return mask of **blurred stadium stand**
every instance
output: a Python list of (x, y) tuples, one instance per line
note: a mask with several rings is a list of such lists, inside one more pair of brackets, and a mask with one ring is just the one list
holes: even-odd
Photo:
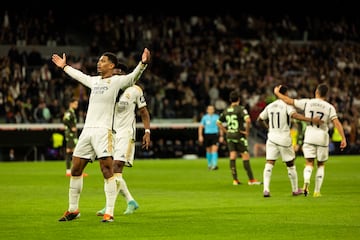
[[(138, 54), (145, 45), (154, 51), (150, 71), (145, 72), (140, 82), (143, 88), (154, 125), (158, 121), (192, 123), (198, 122), (208, 103), (215, 104), (219, 113), (226, 104), (229, 90), (240, 89), (244, 97), (242, 103), (247, 106), (253, 121), (264, 105), (273, 99), (272, 89), (276, 84), (287, 83), (292, 90), (293, 97), (311, 97), (317, 84), (325, 81), (331, 86), (330, 101), (338, 109), (340, 121), (347, 124), (345, 129), (349, 144), (348, 154), (360, 154), (360, 43), (360, 17), (356, 14), (303, 15), (273, 14), (272, 10), (265, 14), (228, 14), (225, 10), (218, 14), (172, 14), (121, 14), (117, 11), (94, 11), (86, 15), (67, 14), (65, 22), (62, 10), (31, 10), (23, 8), (7, 10), (3, 8), (0, 12), (0, 68), (1, 72), (0, 97), (0, 124), (59, 124), (67, 102), (72, 94), (80, 97), (79, 122), (83, 122), (87, 105), (87, 89), (69, 78), (51, 64), (50, 57), (52, 53), (66, 53), (69, 64), (90, 74), (96, 74), (96, 61), (103, 51), (113, 51), (131, 67), (139, 58)], [(179, 157), (195, 152), (203, 152), (197, 145), (195, 127), (154, 129), (152, 134), (154, 142), (150, 152), (137, 151), (138, 157)], [(57, 129), (42, 129), (33, 130), (6, 130), (1, 129), (1, 159), (6, 159), (9, 148), (15, 147), (20, 159), (41, 158), (45, 151), (42, 147), (50, 145), (51, 134)], [(51, 113), (50, 120), (34, 119), (34, 112), (43, 100)], [(254, 125), (250, 142), (261, 149), (265, 134)], [(226, 151), (222, 145), (221, 153)]]

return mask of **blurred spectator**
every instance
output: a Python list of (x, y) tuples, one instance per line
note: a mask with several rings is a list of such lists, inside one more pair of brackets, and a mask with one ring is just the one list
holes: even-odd
[[(358, 125), (359, 115), (352, 114), (360, 109), (360, 66), (357, 59), (360, 59), (360, 17), (345, 16), (328, 18), (320, 16), (278, 16), (251, 14), (207, 16), (185, 15), (181, 16), (114, 14), (98, 14), (82, 17), (69, 26), (58, 20), (62, 13), (57, 10), (49, 10), (40, 14), (36, 11), (20, 10), (12, 11), (4, 9), (0, 11), (0, 44), (10, 46), (6, 56), (0, 56), (0, 122), (36, 122), (33, 118), (33, 106), (38, 106), (40, 99), (45, 98), (51, 112), (55, 112), (50, 106), (56, 98), (61, 108), (67, 107), (63, 104), (74, 94), (79, 95), (79, 115), (86, 116), (87, 92), (72, 81), (62, 72), (47, 64), (49, 56), (43, 56), (34, 44), (39, 46), (80, 45), (87, 47), (88, 52), (80, 56), (69, 56), (69, 61), (88, 73), (96, 73), (96, 63), (92, 60), (96, 53), (109, 49), (116, 51), (120, 57), (128, 59), (127, 66), (134, 66), (134, 54), (139, 46), (149, 45), (155, 54), (152, 60), (151, 71), (143, 75), (144, 91), (149, 94), (149, 111), (156, 118), (191, 118), (199, 121), (200, 109), (214, 101), (219, 111), (225, 107), (230, 89), (239, 88), (253, 120), (263, 106), (263, 97), (267, 103), (271, 99), (273, 86), (285, 82), (289, 83), (289, 95), (294, 88), (299, 97), (309, 97), (317, 84), (327, 82), (332, 86), (331, 102), (337, 105), (340, 117), (348, 119), (351, 130), (349, 143), (359, 141)], [(104, 49), (99, 49), (98, 42), (104, 42)], [(58, 117), (54, 116), (48, 122), (56, 122)], [(27, 51), (20, 51), (23, 47), (27, 47)]]
[(16, 160), (15, 153), (15, 152), (14, 148), (10, 148), (8, 156), (8, 160), (11, 161), (12, 161)]
[(34, 110), (33, 116), (36, 123), (49, 123), (51, 119), (51, 113), (44, 100), (41, 100), (38, 105)]

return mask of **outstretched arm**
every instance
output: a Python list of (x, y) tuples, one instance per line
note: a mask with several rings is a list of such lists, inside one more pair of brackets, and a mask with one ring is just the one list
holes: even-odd
[(80, 82), (86, 86), (90, 88), (91, 88), (91, 76), (85, 74), (78, 70), (71, 67), (66, 64), (66, 56), (64, 52), (61, 58), (58, 54), (53, 54), (52, 56), (52, 60), (54, 64), (58, 67), (62, 68), (64, 71), (66, 73), (71, 77), (76, 80)]
[(129, 82), (128, 83), (124, 85), (129, 86), (130, 86), (136, 83), (135, 82), (139, 80), (142, 74), (145, 70), (150, 61), (151, 57), (151, 55), (149, 49), (145, 48), (142, 54), (142, 56), (141, 60), (136, 67), (132, 72), (126, 75), (121, 75), (126, 78), (126, 81), (124, 82)]
[(279, 85), (274, 88), (274, 93), (278, 98), (282, 100), (286, 103), (290, 105), (294, 105), (294, 99), (291, 98), (281, 93), (280, 92), (281, 85)]

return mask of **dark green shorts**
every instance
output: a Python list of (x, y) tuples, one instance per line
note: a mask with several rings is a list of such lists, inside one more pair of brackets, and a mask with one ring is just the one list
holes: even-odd
[(227, 140), (228, 151), (231, 152), (231, 151), (235, 151), (239, 153), (249, 152), (248, 151), (248, 142), (246, 138), (242, 138), (239, 140)]
[(78, 138), (66, 138), (66, 148), (74, 149), (78, 141)]

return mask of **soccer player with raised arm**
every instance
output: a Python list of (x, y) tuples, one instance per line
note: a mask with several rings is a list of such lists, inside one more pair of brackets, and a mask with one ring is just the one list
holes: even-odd
[[(136, 129), (136, 112), (139, 111), (144, 127), (144, 134), (142, 140), (142, 147), (148, 150), (150, 143), (150, 115), (147, 108), (147, 104), (142, 90), (139, 85), (134, 85), (119, 93), (119, 98), (117, 101), (115, 114), (114, 127), (116, 134), (115, 140), (114, 161), (113, 160), (114, 173), (117, 183), (117, 192), (121, 194), (125, 199), (127, 203), (127, 208), (124, 212), (125, 215), (132, 214), (135, 210), (139, 208), (139, 205), (130, 192), (126, 182), (122, 175), (124, 166), (132, 167), (133, 165), (135, 151)], [(120, 72), (114, 74), (125, 74), (128, 68), (123, 64), (119, 64), (116, 70)], [(106, 207), (95, 214), (102, 217), (105, 213)]]
[[(300, 195), (304, 192), (298, 187), (298, 176), (294, 162), (295, 162), (295, 152), (292, 143), (290, 128), (291, 118), (297, 119), (303, 121), (311, 122), (316, 124), (323, 123), (319, 118), (314, 119), (306, 117), (304, 115), (297, 113), (294, 107), (285, 103), (284, 101), (277, 99), (266, 106), (262, 112), (258, 115), (257, 121), (267, 128), (268, 132), (266, 144), (266, 161), (263, 173), (263, 197), (270, 197), (270, 185), (273, 168), (277, 159), (281, 157), (283, 162), (286, 164), (292, 191), (292, 195), (296, 196)], [(287, 95), (287, 86), (282, 86), (279, 91), (281, 94)]]
[(305, 117), (312, 118), (318, 117), (324, 122), (321, 124), (310, 123), (306, 126), (304, 139), (303, 150), (304, 156), (306, 160), (306, 164), (303, 172), (304, 182), (303, 190), (306, 197), (309, 193), (309, 187), (315, 159), (317, 160), (317, 169), (315, 179), (315, 183), (313, 195), (315, 197), (320, 197), (321, 195), (320, 190), (323, 183), (325, 172), (325, 163), (328, 159), (329, 155), (329, 123), (332, 122), (339, 132), (342, 138), (340, 148), (343, 149), (347, 146), (347, 143), (342, 125), (338, 118), (336, 110), (334, 106), (326, 101), (329, 87), (324, 83), (318, 85), (315, 91), (315, 98), (293, 99), (285, 95), (280, 92), (281, 85), (274, 88), (274, 92), (276, 96), (288, 104), (293, 105), (304, 112)]
[(56, 54), (52, 54), (52, 60), (57, 66), (61, 68), (71, 77), (91, 89), (86, 117), (83, 129), (79, 137), (79, 141), (75, 147), (72, 160), (72, 165), (69, 190), (69, 205), (67, 210), (58, 221), (69, 221), (80, 217), (79, 204), (80, 194), (83, 187), (83, 178), (82, 174), (87, 164), (95, 158), (99, 159), (100, 166), (104, 179), (104, 188), (106, 200), (106, 211), (101, 222), (110, 222), (114, 221), (114, 208), (117, 195), (115, 178), (113, 172), (113, 153), (114, 139), (113, 132), (114, 116), (116, 100), (119, 90), (124, 90), (128, 87), (134, 85), (146, 68), (150, 58), (150, 52), (146, 47), (142, 54), (141, 60), (132, 72), (126, 75), (113, 75), (113, 70), (117, 66), (118, 60), (115, 54), (108, 52), (101, 55), (97, 64), (98, 76), (90, 76), (66, 64), (66, 55), (60, 56)]

